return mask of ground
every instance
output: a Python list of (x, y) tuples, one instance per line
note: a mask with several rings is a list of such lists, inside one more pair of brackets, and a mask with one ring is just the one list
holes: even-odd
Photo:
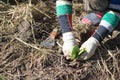
[[(32, 2), (27, 2), (23, 1), (23, 3), (18, 3), (15, 5), (5, 4), (2, 2), (0, 2), (0, 80), (119, 80), (120, 78), (120, 55), (120, 44), (119, 40), (120, 40), (119, 32), (115, 31), (106, 37), (99, 47), (97, 49), (94, 56), (90, 59), (86, 61), (69, 61), (64, 58), (63, 54), (59, 45), (55, 44), (55, 46), (51, 48), (46, 48), (42, 46), (41, 47), (41, 42), (45, 40), (49, 35), (54, 27), (59, 29), (57, 37), (55, 39), (56, 44), (58, 42), (62, 45), (61, 29), (59, 24), (58, 19), (56, 16), (55, 7), (55, 3), (51, 3), (50, 1), (41, 1), (37, 0), (39, 1), (36, 3)], [(88, 39), (96, 27), (92, 26), (82, 25), (80, 21), (81, 19), (86, 13), (83, 8), (83, 6), (84, 6), (82, 2), (74, 2), (73, 7), (74, 8), (73, 15), (73, 23), (75, 36), (79, 46), (86, 40)]]

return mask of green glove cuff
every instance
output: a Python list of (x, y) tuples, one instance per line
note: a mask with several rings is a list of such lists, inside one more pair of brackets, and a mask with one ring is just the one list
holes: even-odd
[(59, 1), (56, 1), (56, 8), (57, 16), (65, 15), (70, 14), (72, 14), (72, 1), (61, 0), (57, 0)]
[(102, 20), (104, 20), (111, 24), (113, 28), (113, 29), (117, 26), (120, 19), (119, 18), (114, 12), (111, 11), (107, 13), (103, 16)]

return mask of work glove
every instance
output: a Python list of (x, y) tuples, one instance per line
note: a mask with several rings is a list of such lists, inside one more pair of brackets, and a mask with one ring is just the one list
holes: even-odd
[(81, 45), (80, 50), (81, 50), (85, 49), (86, 51), (79, 56), (79, 60), (87, 60), (92, 56), (94, 55), (96, 49), (99, 45), (99, 41), (93, 37), (91, 37)]
[(76, 54), (79, 53), (79, 48), (76, 44), (75, 38), (73, 33), (71, 32), (66, 32), (68, 33), (64, 33), (63, 36), (63, 40), (64, 44), (63, 42), (63, 48), (62, 46), (63, 53), (67, 60), (68, 59), (72, 59), (72, 54)]

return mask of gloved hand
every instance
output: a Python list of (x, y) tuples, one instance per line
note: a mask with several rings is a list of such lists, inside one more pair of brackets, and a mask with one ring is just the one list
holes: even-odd
[(64, 33), (63, 36), (63, 40), (64, 44), (63, 42), (63, 48), (62, 46), (63, 53), (66, 58), (67, 59), (71, 59), (72, 58), (72, 54), (76, 54), (79, 53), (79, 48), (80, 47), (76, 46), (76, 43), (74, 35), (72, 32), (66, 32), (68, 33)]
[(80, 50), (85, 48), (86, 50), (87, 51), (83, 53), (79, 56), (79, 60), (86, 60), (90, 58), (90, 57), (94, 55), (96, 49), (99, 45), (99, 41), (93, 37), (91, 37), (81, 45)]

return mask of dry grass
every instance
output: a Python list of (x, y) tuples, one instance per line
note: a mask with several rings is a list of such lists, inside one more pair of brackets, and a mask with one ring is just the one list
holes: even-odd
[[(61, 48), (57, 45), (52, 49), (47, 49), (41, 46), (40, 43), (42, 41), (48, 37), (51, 30), (55, 27), (59, 27), (59, 24), (56, 17), (55, 8), (55, 4), (51, 3), (47, 1), (43, 2), (41, 0), (38, 4), (34, 5), (29, 0), (28, 2), (16, 5), (8, 5), (1, 3), (0, 6), (0, 64), (0, 79), (3, 80), (119, 80), (120, 78), (120, 64), (119, 56), (120, 52), (119, 34), (116, 36), (108, 37), (102, 42), (101, 46), (97, 49), (95, 54), (90, 60), (86, 61), (67, 61), (61, 53)], [(79, 6), (78, 4), (74, 4), (73, 24), (77, 40), (82, 42), (82, 40), (80, 36), (80, 34), (85, 34), (83, 35), (89, 34), (85, 37), (90, 37), (88, 36), (92, 33), (87, 32), (86, 28), (84, 28), (88, 26), (83, 27), (83, 25), (79, 24), (78, 24), (81, 17), (86, 14), (85, 13), (83, 9), (83, 3)], [(61, 34), (59, 34), (56, 39), (56, 41), (61, 42)], [(27, 21), (30, 23), (26, 24), (28, 23), (23, 24), (22, 21)], [(77, 43), (80, 44), (82, 43)]]

